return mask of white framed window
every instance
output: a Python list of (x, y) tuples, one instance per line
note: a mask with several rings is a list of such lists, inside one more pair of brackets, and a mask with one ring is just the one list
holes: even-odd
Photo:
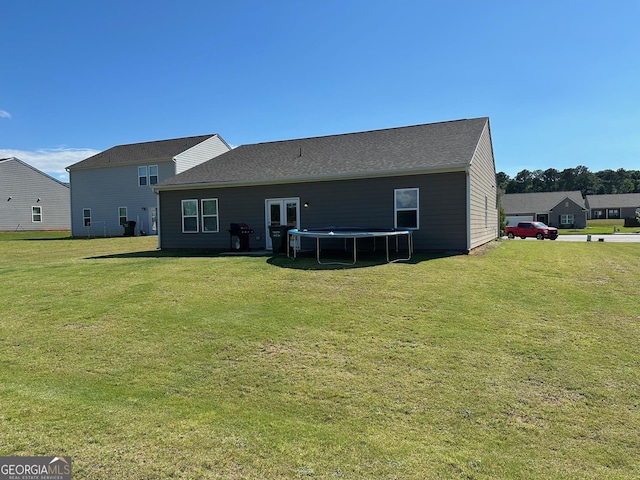
[(620, 214), (619, 209), (608, 209), (607, 218), (611, 219), (615, 219), (620, 218)]
[(199, 231), (198, 212), (198, 201), (195, 199), (190, 199), (181, 201), (182, 205), (182, 233), (196, 233)]
[(402, 228), (419, 229), (419, 188), (406, 188), (404, 189), (394, 189), (394, 224), (395, 228)]
[(33, 206), (32, 209), (32, 222), (42, 222), (42, 207), (40, 206)]
[(149, 166), (149, 185), (154, 185), (158, 183), (158, 166), (156, 165), (151, 165), (153, 166)]
[(561, 214), (560, 217), (560, 224), (563, 225), (569, 225), (574, 223), (574, 214)]
[(146, 186), (147, 184), (147, 167), (145, 166), (142, 166), (138, 167), (138, 185), (141, 186)]
[(87, 208), (83, 209), (83, 224), (86, 228), (91, 226), (91, 210), (90, 208)]
[(218, 199), (201, 199), (202, 219), (202, 232), (207, 233), (215, 233), (219, 232), (218, 207)]
[(118, 209), (119, 225), (123, 226), (127, 221), (127, 207), (119, 207)]

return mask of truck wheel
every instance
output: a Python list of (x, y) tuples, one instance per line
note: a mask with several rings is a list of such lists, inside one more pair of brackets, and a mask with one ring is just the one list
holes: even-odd
[(524, 236), (519, 237), (522, 239), (526, 239), (528, 237)]
[(538, 234), (537, 232), (536, 237), (538, 240), (542, 240), (544, 239), (543, 234), (539, 233)]
[(509, 239), (514, 239), (514, 234), (511, 232), (509, 232), (507, 236), (508, 236)]

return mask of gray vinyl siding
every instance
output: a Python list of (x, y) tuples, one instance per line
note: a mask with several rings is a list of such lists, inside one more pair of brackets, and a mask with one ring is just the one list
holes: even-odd
[(199, 164), (209, 160), (217, 156), (230, 150), (229, 146), (217, 135), (216, 135), (208, 139), (181, 153), (175, 156), (176, 166), (176, 174), (181, 173)]
[[(573, 228), (586, 228), (586, 212), (582, 206), (578, 205), (570, 199), (565, 199), (553, 208), (553, 210), (548, 212), (549, 218), (548, 226), (561, 227), (560, 221), (563, 214), (573, 214), (574, 216)], [(546, 211), (541, 213), (547, 213)]]
[(636, 207), (622, 207), (620, 210), (621, 214), (621, 218), (626, 218), (630, 217), (635, 218), (637, 209), (640, 209), (640, 204)]
[[(119, 224), (118, 207), (126, 207), (128, 220), (136, 221), (136, 235), (142, 230), (149, 233), (149, 209), (157, 206), (157, 197), (149, 185), (143, 186), (138, 186), (138, 167), (157, 165), (159, 181), (169, 178), (175, 174), (175, 165), (173, 161), (156, 162), (147, 161), (136, 164), (116, 167), (70, 170), (71, 191), (72, 235), (77, 237), (96, 236), (122, 236), (125, 229)], [(92, 224), (90, 228), (85, 227), (83, 223), (83, 209), (91, 208), (91, 220)]]
[(469, 168), (469, 226), (469, 233), (470, 239), (469, 250), (484, 244), (498, 237), (498, 215), (496, 181), (494, 158), (489, 129), (489, 123), (487, 122), (482, 133)]
[[(229, 235), (227, 231), (230, 223), (247, 223), (254, 231), (250, 240), (251, 249), (266, 248), (265, 200), (275, 198), (300, 198), (300, 228), (319, 227), (334, 225), (350, 226), (392, 227), (394, 223), (394, 188), (419, 188), (419, 230), (414, 233), (414, 243), (416, 250), (467, 250), (466, 222), (466, 173), (460, 172), (392, 177), (244, 187), (212, 188), (181, 190), (166, 190), (160, 192), (160, 226), (161, 232), (160, 247), (164, 249), (198, 248), (205, 249), (229, 249)], [(181, 200), (218, 198), (220, 233), (182, 233)], [(308, 208), (302, 207), (306, 203), (310, 204)]]
[[(68, 186), (29, 166), (15, 159), (11, 159), (0, 162), (0, 231), (36, 231), (57, 230), (64, 231), (70, 229), (70, 215), (69, 211), (70, 199)], [(42, 222), (32, 222), (32, 209), (35, 205), (41, 208)]]

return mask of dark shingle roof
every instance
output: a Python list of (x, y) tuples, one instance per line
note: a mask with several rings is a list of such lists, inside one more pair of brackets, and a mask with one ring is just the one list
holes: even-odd
[(188, 149), (214, 136), (216, 134), (209, 134), (207, 135), (195, 136), (139, 143), (115, 146), (93, 156), (67, 167), (70, 170), (76, 169), (91, 168), (126, 165), (161, 160), (169, 160)]
[(15, 157), (10, 157), (8, 158), (0, 159), (0, 163), (12, 161), (20, 164), (53, 181), (54, 181), (68, 188), (70, 187), (69, 183), (63, 182), (59, 180), (23, 161)]
[(557, 192), (543, 192), (510, 194), (506, 194), (502, 196), (501, 202), (506, 214), (547, 212), (552, 209), (566, 198), (573, 201), (584, 209), (584, 201), (580, 191), (559, 191)]
[(243, 145), (188, 170), (157, 185), (158, 189), (185, 186), (223, 185), (274, 183), (351, 178), (465, 168), (469, 165), (488, 118), (482, 118), (444, 122), (355, 133)]
[(629, 193), (627, 194), (614, 194), (592, 195), (588, 195), (586, 198), (588, 204), (591, 209), (596, 208), (612, 208), (635, 207), (640, 207), (640, 193)]

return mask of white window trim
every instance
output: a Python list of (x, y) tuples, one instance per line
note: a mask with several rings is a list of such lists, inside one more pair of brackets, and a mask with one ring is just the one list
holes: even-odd
[[(199, 233), (199, 210), (198, 212), (199, 207), (199, 203), (197, 199), (182, 199), (181, 202), (181, 221), (182, 225), (181, 228), (183, 233), (188, 234)], [(196, 207), (196, 211), (195, 215), (191, 215), (185, 216), (184, 213), (184, 206), (185, 202), (195, 202)], [(193, 231), (185, 231), (184, 227), (185, 223), (184, 222), (185, 218), (196, 218), (196, 229)]]
[[(43, 211), (42, 206), (32, 206), (32, 223), (42, 223), (43, 219)], [(39, 220), (35, 220), (35, 215), (34, 209), (38, 209), (40, 213), (36, 214), (41, 218)]]
[(573, 224), (575, 220), (575, 218), (574, 214), (561, 214), (560, 217), (560, 221), (561, 225), (564, 225)]
[[(158, 183), (159, 181), (159, 170), (158, 165), (151, 165), (147, 167), (148, 175), (148, 186), (154, 185)], [(156, 170), (156, 174), (154, 175), (151, 174), (151, 169), (153, 168), (157, 169)], [(151, 177), (153, 176), (157, 177), (156, 178), (156, 182), (154, 183), (151, 182)]]
[(122, 215), (120, 214), (121, 209), (124, 209), (125, 213), (124, 219), (125, 217), (125, 224), (128, 220), (128, 211), (126, 206), (124, 207), (118, 207), (118, 212), (117, 210), (118, 218), (118, 225), (123, 226), (121, 225), (125, 225), (121, 222)]
[[(200, 208), (201, 206), (202, 229), (202, 233), (219, 233), (219, 202), (217, 198), (209, 198), (205, 199), (201, 199), (201, 203)], [(205, 215), (204, 202), (208, 201), (216, 201), (216, 215)], [(216, 220), (216, 227), (215, 231), (213, 230), (205, 230), (205, 223), (204, 218), (210, 218), (215, 216)]]
[[(394, 202), (394, 228), (399, 228), (397, 223), (398, 217), (398, 212), (407, 211), (416, 211), (416, 225), (412, 230), (418, 230), (420, 227), (420, 207), (419, 192), (419, 188), (415, 187), (410, 187), (408, 188), (400, 188), (394, 189), (393, 204)], [(416, 202), (417, 206), (414, 208), (397, 208), (397, 196), (398, 192), (405, 191), (409, 190), (416, 190)]]
[[(148, 175), (148, 167), (146, 166), (138, 166), (137, 172), (138, 182), (138, 186), (149, 186)], [(140, 169), (144, 169), (144, 175), (140, 175)], [(145, 180), (145, 185), (141, 184), (141, 179), (144, 178)]]

